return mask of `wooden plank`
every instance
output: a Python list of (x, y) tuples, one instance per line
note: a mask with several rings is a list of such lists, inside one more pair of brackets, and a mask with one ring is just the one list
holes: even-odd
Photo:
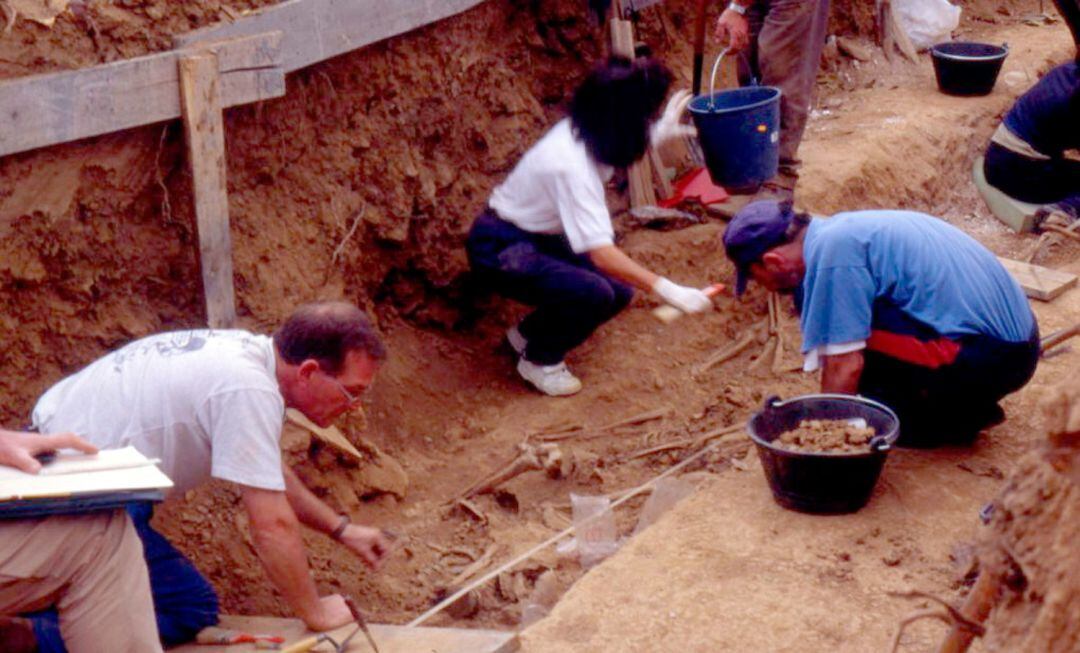
[(301, 427), (323, 442), (332, 446), (351, 456), (358, 462), (364, 462), (364, 457), (344, 435), (335, 424), (325, 428), (318, 426), (298, 410), (289, 407), (285, 413), (287, 421), (291, 422)]
[[(0, 156), (181, 117), (177, 60), (183, 53), (170, 51), (73, 71), (30, 76), (0, 82)], [(227, 107), (282, 96), (285, 90), (284, 73), (280, 68), (282, 33), (257, 34), (210, 45), (220, 61), (222, 105)]]
[[(632, 207), (638, 207), (656, 204), (655, 190), (652, 183), (653, 173), (648, 156), (631, 165), (628, 171), (628, 180), (630, 191), (630, 202)], [(634, 59), (634, 39), (632, 22), (618, 18), (612, 18), (610, 22), (611, 34), (612, 53)]]
[(1077, 275), (1032, 264), (1001, 257), (997, 258), (1021, 286), (1028, 297), (1043, 301), (1050, 301), (1077, 284)]
[(182, 56), (179, 61), (180, 93), (193, 182), (200, 260), (208, 323), (211, 328), (228, 328), (234, 325), (236, 318), (226, 176), (224, 135), (218, 55), (209, 51)]
[(233, 22), (216, 25), (178, 35), (174, 39), (175, 47), (186, 47), (197, 43), (270, 31), (282, 31), (284, 35), (282, 65), (287, 73), (309, 65), (412, 30), (465, 11), (479, 4), (484, 0), (328, 0), (288, 0), (248, 14)]
[(673, 191), (672, 186), (666, 175), (663, 160), (659, 152), (654, 148), (650, 147), (648, 150), (649, 159), (651, 163), (663, 198), (666, 199), (672, 197)]
[[(370, 624), (371, 633), (381, 653), (512, 653), (519, 650), (520, 645), (516, 633), (491, 630), (448, 628), (409, 627), (377, 624)], [(298, 619), (222, 615), (220, 627), (255, 634), (284, 636), (287, 643), (294, 643), (311, 634)], [(251, 644), (223, 646), (191, 644), (170, 649), (170, 653), (246, 653), (258, 650)], [(358, 653), (371, 653), (371, 648), (361, 633), (352, 639), (346, 651)], [(339, 643), (352, 632), (354, 626), (347, 626), (328, 633)], [(330, 643), (324, 643), (311, 650), (319, 652), (334, 651)]]

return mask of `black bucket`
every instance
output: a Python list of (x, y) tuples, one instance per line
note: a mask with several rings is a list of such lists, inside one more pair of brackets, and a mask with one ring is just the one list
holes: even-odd
[(959, 96), (982, 96), (991, 93), (1008, 52), (1008, 47), (972, 42), (950, 42), (934, 45), (931, 49), (932, 58), (939, 89), (944, 93)]
[[(868, 502), (884, 464), (886, 456), (899, 434), (899, 420), (894, 412), (883, 404), (858, 396), (835, 394), (816, 394), (802, 396), (783, 401), (776, 397), (768, 399), (763, 410), (754, 414), (748, 424), (748, 431), (757, 448), (766, 476), (776, 502), (786, 508), (803, 512), (822, 514), (838, 514), (856, 512)], [(775, 446), (771, 443), (785, 432), (796, 429), (802, 420), (844, 420), (862, 418), (876, 432), (870, 442), (870, 452), (860, 453), (797, 452)]]

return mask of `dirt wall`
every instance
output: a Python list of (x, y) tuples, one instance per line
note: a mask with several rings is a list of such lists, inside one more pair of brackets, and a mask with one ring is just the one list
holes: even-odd
[[(461, 321), (467, 293), (462, 237), (473, 216), (522, 152), (557, 116), (567, 95), (588, 65), (603, 53), (605, 34), (577, 0), (493, 0), (455, 18), (290, 75), (285, 98), (227, 111), (227, 145), (238, 308), (245, 326), (269, 329), (297, 303), (322, 296), (347, 296), (371, 307), (376, 302), (422, 325), (450, 326)], [(202, 309), (192, 221), (190, 183), (179, 122), (172, 122), (0, 159), (0, 369), (0, 419), (13, 425), (24, 421), (35, 397), (58, 378), (120, 343), (150, 332), (201, 324)], [(232, 17), (267, 0), (203, 0), (181, 3), (147, 1), (72, 3), (78, 10), (60, 15), (52, 28), (21, 18), (0, 40), (0, 77), (84, 66), (168, 48), (171, 34)], [(669, 0), (665, 12), (645, 12), (638, 35), (668, 61), (686, 84), (690, 71), (694, 1)], [(833, 28), (867, 33), (874, 23), (865, 3), (841, 0), (833, 4)], [(710, 21), (721, 6), (710, 6)]]
[(1080, 418), (1080, 375), (1075, 373), (1047, 392), (1042, 407), (1048, 427), (1048, 439), (1024, 457), (995, 501), (993, 517), (983, 538), (979, 557), (985, 573), (993, 577), (998, 588), (994, 605), (987, 620), (986, 651), (1034, 653), (1076, 651), (1080, 645), (1080, 626), (1075, 617), (1080, 595), (1080, 575), (1076, 568), (1076, 542), (1080, 534)]
[[(268, 329), (297, 303), (323, 295), (346, 295), (370, 305), (375, 298), (387, 299), (408, 314), (417, 312), (416, 299), (455, 282), (465, 267), (460, 238), (492, 186), (552, 119), (570, 87), (601, 49), (601, 32), (575, 2), (490, 2), (451, 20), (290, 75), (285, 98), (229, 111), (226, 118), (230, 198), (239, 312), (249, 326)], [(175, 122), (0, 159), (0, 276), (0, 364), (6, 373), (0, 384), (4, 422), (19, 423), (38, 394), (61, 375), (128, 339), (157, 330), (200, 324), (202, 311), (182, 129)], [(15, 36), (31, 39), (40, 26), (20, 24)], [(60, 39), (72, 21), (59, 21)], [(71, 62), (85, 48), (76, 41)]]

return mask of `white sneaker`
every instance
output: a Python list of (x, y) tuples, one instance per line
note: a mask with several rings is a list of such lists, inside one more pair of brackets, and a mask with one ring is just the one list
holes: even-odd
[(506, 338), (509, 345), (518, 356), (522, 356), (527, 348), (527, 341), (521, 333), (516, 325), (508, 329), (506, 333)]
[(580, 380), (570, 373), (565, 363), (561, 362), (555, 365), (545, 366), (538, 365), (521, 358), (518, 363), (517, 370), (522, 377), (528, 381), (540, 391), (551, 396), (563, 396), (575, 394), (583, 388)]

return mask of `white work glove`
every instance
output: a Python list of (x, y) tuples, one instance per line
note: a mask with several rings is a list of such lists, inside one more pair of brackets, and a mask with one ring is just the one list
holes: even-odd
[(686, 313), (697, 313), (707, 309), (713, 304), (710, 298), (703, 290), (678, 285), (661, 276), (654, 284), (652, 290), (666, 302), (671, 305)]
[(668, 101), (660, 118), (650, 127), (650, 140), (652, 147), (656, 148), (671, 140), (682, 137), (697, 138), (697, 130), (693, 125), (681, 123), (680, 119), (685, 112), (693, 96), (689, 90), (683, 89), (674, 93)]

